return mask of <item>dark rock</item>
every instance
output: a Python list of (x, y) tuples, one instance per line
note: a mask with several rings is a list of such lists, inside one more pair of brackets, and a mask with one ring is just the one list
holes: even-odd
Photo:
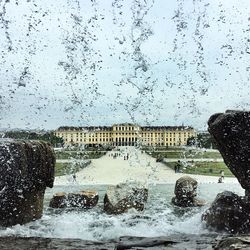
[(242, 187), (246, 190), (246, 194), (248, 194), (250, 189), (250, 112), (238, 111), (226, 111), (226, 113), (220, 113), (212, 115), (208, 121), (209, 131), (214, 138), (217, 144), (219, 150), (226, 164), (234, 175), (235, 175)]
[(43, 238), (37, 237), (0, 237), (0, 248), (3, 250), (28, 250), (35, 250), (39, 249), (44, 250), (51, 249), (76, 250), (74, 249), (93, 250), (123, 250), (127, 249), (134, 250), (160, 250), (173, 249), (177, 250), (190, 249), (201, 249), (212, 250), (218, 241), (214, 238), (218, 235), (211, 234), (205, 235), (179, 235), (174, 235), (158, 237), (138, 237), (128, 236), (120, 237), (118, 241), (114, 240), (110, 241), (92, 241), (76, 239)]
[(209, 131), (216, 141), (218, 148), (226, 164), (234, 175), (235, 175), (241, 185), (245, 190), (246, 197), (244, 198), (238, 196), (230, 192), (226, 192), (219, 194), (208, 211), (204, 214), (203, 218), (206, 222), (208, 226), (214, 227), (218, 230), (225, 230), (233, 233), (242, 232), (250, 232), (250, 226), (249, 220), (250, 216), (250, 142), (250, 112), (238, 111), (226, 111), (226, 113), (219, 113), (211, 116), (208, 122), (209, 127)]
[(53, 187), (54, 177), (55, 156), (52, 148), (47, 143), (39, 141), (27, 141), (5, 140), (1, 140), (0, 143), (0, 226), (11, 226), (17, 224), (23, 224), (39, 218), (42, 216), (43, 206), (43, 198), (46, 187)]
[(215, 238), (219, 235), (213, 234), (205, 234), (207, 235), (202, 234), (198, 235), (187, 234), (175, 234), (173, 235), (157, 237), (146, 237), (124, 236), (120, 237), (119, 241), (117, 245), (117, 250), (130, 249), (142, 250), (146, 249), (151, 250), (160, 250), (173, 249), (177, 250), (190, 249), (201, 249), (212, 250), (216, 243)]
[(56, 193), (51, 200), (49, 206), (53, 208), (79, 208), (91, 208), (97, 205), (99, 197), (98, 193), (95, 191), (81, 191), (78, 193), (71, 193), (67, 194), (63, 192), (59, 193)]
[(205, 204), (205, 201), (197, 199), (196, 197), (197, 195), (197, 188), (198, 182), (194, 179), (188, 176), (183, 176), (176, 181), (175, 190), (175, 197), (172, 198), (172, 203), (178, 206), (183, 207), (202, 206)]
[(223, 193), (219, 193), (209, 209), (203, 214), (202, 218), (208, 226), (220, 231), (227, 231), (231, 233), (244, 233), (249, 231), (250, 225), (249, 219), (250, 217), (250, 213), (249, 206), (244, 198), (237, 195), (233, 193), (228, 191), (224, 191)]
[(217, 244), (215, 245), (214, 249), (217, 250), (227, 250), (250, 249), (250, 236), (248, 235), (244, 235), (240, 236), (240, 235), (236, 237), (229, 236), (231, 237), (224, 237), (223, 239), (219, 240)]
[(57, 250), (55, 249), (72, 250), (80, 249), (83, 250), (115, 250), (115, 245), (117, 245), (113, 242), (105, 242), (91, 241), (76, 239), (65, 239), (51, 238), (29, 237), (0, 237), (0, 246), (1, 250), (38, 250), (36, 249), (43, 250), (52, 249)]
[(120, 241), (117, 245), (117, 250), (134, 249), (146, 249), (151, 248), (156, 249), (153, 247), (164, 247), (160, 249), (162, 249), (166, 247), (166, 246), (170, 246), (177, 243), (180, 243), (181, 241), (180, 239), (176, 239), (170, 236), (171, 237), (151, 237), (153, 238), (147, 237), (149, 238), (143, 237), (138, 237), (128, 236), (126, 237), (120, 237)]
[(50, 200), (49, 207), (54, 208), (66, 208), (67, 206), (67, 194), (63, 192), (59, 192), (54, 194), (52, 199)]
[(71, 207), (78, 207), (87, 208), (91, 208), (97, 205), (99, 197), (98, 193), (95, 191), (81, 191), (78, 193), (69, 194), (68, 197), (69, 203)]
[(148, 189), (141, 185), (142, 184), (130, 183), (124, 183), (114, 186), (110, 186), (107, 191), (104, 198), (104, 210), (109, 214), (120, 214), (126, 212), (131, 209), (135, 209), (138, 211), (142, 211), (144, 210), (144, 206), (147, 200), (148, 196)]

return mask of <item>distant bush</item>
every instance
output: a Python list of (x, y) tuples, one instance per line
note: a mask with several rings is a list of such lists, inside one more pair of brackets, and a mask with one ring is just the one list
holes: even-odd
[(195, 146), (203, 148), (208, 148), (217, 149), (217, 146), (215, 141), (212, 136), (208, 133), (200, 133), (196, 136), (198, 137), (191, 137), (187, 139), (187, 146)]
[(9, 131), (5, 133), (3, 137), (6, 138), (18, 139), (23, 140), (40, 140), (48, 142), (52, 145), (54, 146), (63, 144), (63, 139), (54, 135), (53, 132), (48, 132), (40, 133), (25, 131)]

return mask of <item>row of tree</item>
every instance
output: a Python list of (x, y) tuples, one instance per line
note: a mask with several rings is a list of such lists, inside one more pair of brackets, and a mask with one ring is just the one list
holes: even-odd
[(192, 137), (188, 138), (187, 142), (187, 146), (194, 146), (198, 147), (205, 148), (217, 149), (217, 147), (216, 143), (214, 139), (209, 133), (203, 132), (204, 133), (199, 133), (198, 132), (197, 137)]
[(62, 146), (63, 144), (63, 139), (59, 137), (55, 136), (53, 132), (44, 132), (40, 133), (27, 131), (8, 131), (4, 133), (3, 138), (8, 138), (24, 140), (40, 140), (48, 142), (52, 145), (55, 146)]

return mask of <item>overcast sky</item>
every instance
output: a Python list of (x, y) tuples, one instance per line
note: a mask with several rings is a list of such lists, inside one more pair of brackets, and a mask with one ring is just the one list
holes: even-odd
[(94, 1), (86, 0), (73, 1), (61, 0), (56, 1), (42, 0), (24, 1), (12, 0), (0, 2), (1, 21), (0, 40), (1, 51), (0, 66), (0, 128), (28, 128), (53, 129), (65, 125), (77, 126), (100, 125), (109, 125), (122, 122), (134, 122), (143, 125), (191, 125), (198, 129), (206, 129), (206, 122), (213, 113), (222, 112), (228, 109), (249, 109), (250, 35), (250, 6), (248, 0), (229, 0), (225, 1), (209, 0), (157, 0), (153, 1), (141, 0)]

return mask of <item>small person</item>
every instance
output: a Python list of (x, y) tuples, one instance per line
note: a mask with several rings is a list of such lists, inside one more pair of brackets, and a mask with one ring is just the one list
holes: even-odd
[(221, 177), (224, 181), (225, 176), (224, 178), (224, 170), (222, 170), (220, 171)]
[(177, 173), (177, 163), (174, 167), (175, 173)]
[(180, 172), (181, 164), (179, 159), (175, 166), (175, 173), (179, 173)]
[(222, 177), (219, 177), (218, 182), (219, 183), (223, 183)]

